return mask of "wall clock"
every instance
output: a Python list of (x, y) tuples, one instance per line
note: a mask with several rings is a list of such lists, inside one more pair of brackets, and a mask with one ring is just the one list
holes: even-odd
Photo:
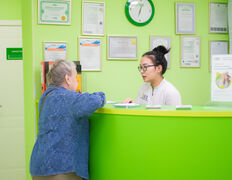
[(126, 3), (125, 9), (125, 13), (128, 20), (133, 24), (137, 26), (143, 26), (149, 23), (152, 19), (155, 13), (155, 9), (152, 0), (128, 0)]

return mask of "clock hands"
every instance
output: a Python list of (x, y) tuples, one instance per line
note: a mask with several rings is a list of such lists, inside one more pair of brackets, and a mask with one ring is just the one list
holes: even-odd
[(138, 16), (139, 18), (143, 5), (144, 4), (138, 4), (140, 5), (139, 14), (138, 12)]

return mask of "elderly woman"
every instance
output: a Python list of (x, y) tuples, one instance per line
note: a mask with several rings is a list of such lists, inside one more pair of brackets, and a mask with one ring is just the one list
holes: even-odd
[(83, 94), (76, 92), (78, 84), (76, 76), (77, 76), (76, 68), (74, 62), (62, 60), (56, 60), (48, 74), (48, 78), (49, 86), (40, 99), (39, 106), (40, 113), (39, 122), (39, 132), (32, 152), (30, 166), (30, 170), (33, 180), (80, 180), (83, 178), (88, 179), (88, 167), (89, 133), (89, 126), (88, 117), (96, 110), (104, 106), (105, 100), (105, 96), (103, 92), (97, 92), (92, 94), (86, 93)]

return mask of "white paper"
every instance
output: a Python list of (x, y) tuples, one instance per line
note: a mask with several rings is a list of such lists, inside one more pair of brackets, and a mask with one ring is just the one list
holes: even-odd
[[(156, 47), (161, 45), (167, 48), (168, 49), (170, 49), (170, 38), (168, 37), (151, 37), (150, 42), (151, 43), (150, 46), (151, 47), (150, 50), (152, 50)], [(165, 53), (165, 57), (167, 61), (167, 66), (169, 69), (170, 65), (170, 52), (166, 54)]]
[(146, 108), (151, 109), (161, 109), (162, 106), (160, 105), (146, 105)]
[(80, 38), (79, 43), (79, 55), (80, 61), (82, 68), (83, 71), (100, 71), (101, 69), (101, 40), (96, 38), (92, 39), (93, 38)]
[(195, 33), (195, 5), (190, 3), (177, 3), (177, 33)]
[(127, 103), (123, 104), (114, 104), (114, 106), (119, 107), (135, 107), (140, 106), (140, 104), (132, 103)]
[(212, 55), (219, 55), (228, 54), (228, 42), (226, 41), (211, 41), (210, 44), (210, 70), (211, 68)]
[(181, 66), (184, 67), (200, 67), (200, 37), (188, 36), (182, 36), (181, 39)]
[(211, 101), (214, 102), (232, 102), (232, 87), (231, 83), (232, 69), (232, 55), (213, 55), (212, 58), (212, 63), (211, 82)]
[(192, 105), (178, 105), (177, 104), (176, 109), (192, 109)]
[(210, 32), (213, 33), (227, 33), (227, 27), (228, 11), (227, 4), (223, 3), (210, 3)]
[(83, 2), (82, 17), (82, 34), (85, 35), (104, 35), (104, 31), (105, 7), (104, 3), (96, 2)]
[(125, 37), (113, 36), (109, 36), (108, 39), (108, 59), (137, 59), (137, 37)]
[(66, 60), (67, 47), (66, 43), (46, 42), (44, 44), (44, 61), (55, 61), (57, 59), (62, 59)]

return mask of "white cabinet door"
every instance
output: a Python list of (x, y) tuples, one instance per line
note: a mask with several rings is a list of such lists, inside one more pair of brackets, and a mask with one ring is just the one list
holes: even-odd
[(4, 26), (0, 25), (0, 107), (0, 160), (0, 171), (1, 179), (10, 179), (25, 180), (25, 148), (24, 125), (24, 103), (23, 80), (23, 60), (6, 60), (6, 48), (22, 48), (22, 30), (21, 26)]

